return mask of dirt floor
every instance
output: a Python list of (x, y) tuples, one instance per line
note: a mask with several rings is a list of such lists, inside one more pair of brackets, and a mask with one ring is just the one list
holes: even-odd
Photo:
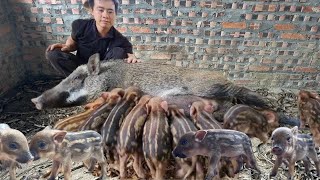
[[(77, 113), (83, 111), (83, 107), (79, 106), (77, 107), (54, 109), (38, 111), (31, 102), (30, 99), (36, 97), (46, 90), (61, 82), (61, 78), (49, 77), (34, 77), (14, 88), (4, 95), (0, 97), (0, 123), (7, 123), (13, 128), (18, 129), (26, 135), (28, 139), (35, 133), (41, 130), (48, 125), (51, 125), (58, 120)], [(255, 178), (251, 175), (249, 170), (245, 169), (240, 172), (235, 179), (269, 179), (268, 175), (273, 165), (274, 158), (270, 152), (270, 144), (257, 146), (261, 143), (258, 139), (252, 138), (253, 148), (259, 167), (262, 171), (262, 174), (260, 178)], [(256, 91), (272, 100), (279, 109), (277, 110), (284, 112), (285, 114), (293, 117), (297, 117), (296, 93), (288, 90), (282, 90), (256, 89)], [(22, 168), (17, 170), (18, 179), (41, 179), (41, 176), (51, 168), (51, 160), (42, 160), (33, 162), (27, 165), (22, 165)], [(89, 173), (83, 166), (81, 162), (74, 165), (72, 173), (72, 179), (79, 180), (84, 180), (96, 178)], [(296, 174), (295, 179), (315, 179), (315, 169), (313, 165), (310, 174), (304, 175), (303, 172), (303, 166), (301, 162), (296, 164)], [(285, 173), (287, 168), (284, 167), (279, 170), (278, 176), (274, 179), (286, 179)], [(168, 179), (173, 179), (174, 171), (173, 166), (169, 166), (167, 176)], [(9, 179), (7, 171), (0, 171), (0, 179)], [(114, 177), (109, 179), (118, 179), (116, 173), (109, 173)], [(64, 179), (61, 174), (58, 179)], [(132, 169), (129, 169), (129, 170), (132, 175)], [(133, 174), (132, 178), (137, 179)]]

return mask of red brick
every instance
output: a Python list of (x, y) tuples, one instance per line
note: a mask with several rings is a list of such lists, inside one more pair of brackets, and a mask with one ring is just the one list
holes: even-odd
[(158, 19), (158, 25), (167, 25), (167, 19)]
[(269, 66), (265, 66), (251, 65), (250, 67), (249, 65), (249, 70), (254, 71), (269, 71), (270, 69), (270, 67)]
[(274, 4), (270, 4), (268, 8), (268, 11), (271, 12), (275, 12), (277, 7), (278, 6)]
[(72, 9), (72, 13), (75, 14), (80, 14), (79, 9), (73, 8)]
[(36, 14), (37, 12), (38, 14), (38, 8), (36, 7), (31, 7), (30, 9), (32, 13)]
[(306, 39), (306, 35), (301, 34), (297, 33), (283, 33), (282, 35), (281, 33), (281, 38), (284, 39), (300, 39), (301, 40)]
[(294, 68), (294, 71), (296, 72), (311, 73), (315, 73), (320, 71), (316, 68), (306, 67), (300, 67), (298, 66)]
[(59, 24), (64, 24), (63, 19), (61, 18), (56, 18), (56, 23)]
[(252, 84), (255, 82), (252, 80), (236, 80), (233, 82), (237, 85), (247, 85)]
[(150, 33), (151, 31), (149, 27), (141, 27), (133, 26), (128, 28), (134, 33)]
[(150, 57), (150, 59), (165, 60), (170, 60), (171, 58), (171, 54), (160, 52), (158, 53), (153, 53)]
[(11, 31), (11, 29), (9, 25), (1, 25), (0, 30), (0, 37), (5, 35)]
[(57, 32), (64, 32), (64, 28), (60, 26), (56, 27)]
[(123, 27), (117, 27), (116, 29), (121, 33), (126, 33), (127, 32), (127, 28), (122, 26)]
[(44, 17), (43, 20), (44, 23), (51, 23), (51, 18), (49, 17)]
[(223, 22), (222, 25), (223, 28), (238, 29), (245, 29), (246, 27), (246, 23), (244, 22)]
[(275, 30), (294, 30), (295, 29), (295, 25), (291, 24), (275, 24), (274, 27)]
[(23, 3), (32, 4), (32, 0), (16, 0), (17, 3)]
[(77, 4), (77, 0), (71, 0), (71, 4)]
[(256, 6), (255, 4), (254, 11), (259, 12), (259, 11), (263, 11), (263, 9), (264, 5), (262, 4), (257, 4)]
[(309, 13), (310, 12), (320, 12), (320, 6), (316, 7), (308, 6), (303, 6), (301, 12), (305, 12)]

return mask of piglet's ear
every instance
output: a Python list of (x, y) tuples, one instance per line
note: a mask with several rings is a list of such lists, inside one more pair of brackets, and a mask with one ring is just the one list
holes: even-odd
[(168, 105), (167, 101), (162, 101), (160, 104), (160, 106), (166, 111), (164, 112), (168, 112)]
[(195, 118), (197, 111), (195, 107), (193, 106), (191, 106), (190, 109), (190, 113), (191, 117)]
[(62, 142), (65, 137), (67, 133), (67, 131), (58, 131), (53, 135), (53, 139), (54, 143), (58, 143), (57, 144)]
[(200, 142), (204, 139), (207, 133), (207, 131), (201, 130), (200, 130), (196, 132), (195, 135), (195, 141)]
[(209, 113), (212, 113), (214, 110), (213, 106), (211, 105), (213, 104), (207, 104), (204, 106), (204, 110)]
[(101, 96), (104, 100), (107, 100), (109, 98), (110, 92), (103, 92), (102, 91)]
[(298, 135), (298, 126), (294, 126), (291, 130), (293, 134), (294, 135)]

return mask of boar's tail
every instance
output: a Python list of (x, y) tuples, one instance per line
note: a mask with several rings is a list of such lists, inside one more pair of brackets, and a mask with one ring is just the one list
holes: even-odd
[(294, 127), (292, 126), (296, 126), (300, 127), (300, 120), (292, 117), (290, 117), (281, 112), (278, 113), (279, 118), (279, 122), (280, 126), (286, 126), (288, 125)]
[(235, 85), (232, 83), (226, 83), (224, 84), (215, 84), (212, 88), (210, 92), (211, 97), (221, 99), (229, 99), (233, 101), (238, 104), (245, 104), (250, 106), (254, 106), (260, 108), (270, 108), (270, 104), (269, 100), (258, 93), (255, 92), (247, 88)]

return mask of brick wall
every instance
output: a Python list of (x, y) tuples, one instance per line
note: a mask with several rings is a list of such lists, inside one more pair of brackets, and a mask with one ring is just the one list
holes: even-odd
[[(248, 0), (244, 1), (236, 0), (203, 1), (181, 0), (120, 0), (121, 8), (117, 21), (117, 29), (124, 33), (134, 45), (135, 53), (144, 59), (159, 59), (178, 66), (189, 67), (198, 67), (224, 71), (228, 78), (238, 84), (254, 87), (270, 87), (318, 89), (320, 85), (320, 46), (319, 42), (320, 34), (320, 0), (272, 0), (268, 2)], [(56, 42), (63, 42), (70, 33), (70, 24), (74, 19), (88, 17), (79, 0), (12, 0), (11, 4), (15, 14), (17, 30), (21, 38), (23, 56), (22, 60), (30, 62), (28, 66), (32, 73), (48, 73), (50, 69), (44, 60), (44, 50), (47, 45)]]
[(0, 95), (12, 87), (23, 78), (23, 74), (24, 70), (23, 63), (21, 60), (20, 46), (16, 37), (15, 36), (15, 25), (14, 20), (11, 15), (12, 13), (11, 9), (5, 7), (8, 7), (8, 0), (1, 0), (0, 3), (0, 83)]

